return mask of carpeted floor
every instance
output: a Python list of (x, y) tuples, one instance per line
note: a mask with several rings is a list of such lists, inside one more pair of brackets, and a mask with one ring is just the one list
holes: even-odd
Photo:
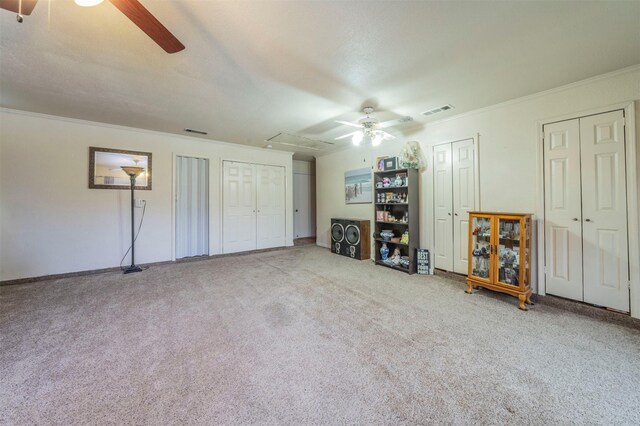
[(1, 287), (0, 424), (297, 424), (640, 424), (640, 328), (637, 321), (609, 321), (539, 303), (526, 313), (518, 310), (514, 299), (485, 291), (467, 296), (464, 284), (441, 277), (414, 276), (334, 255), (324, 248), (311, 246), (208, 260), (155, 266), (140, 274), (125, 275), (115, 272)]

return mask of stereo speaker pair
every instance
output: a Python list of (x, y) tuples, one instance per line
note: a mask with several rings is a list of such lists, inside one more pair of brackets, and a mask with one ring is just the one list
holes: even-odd
[(370, 224), (369, 220), (334, 218), (331, 221), (331, 252), (359, 260), (370, 259)]

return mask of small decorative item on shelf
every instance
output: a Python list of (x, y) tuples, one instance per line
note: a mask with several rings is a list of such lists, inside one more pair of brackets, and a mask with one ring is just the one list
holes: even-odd
[(389, 239), (391, 240), (390, 241), (394, 243), (399, 243), (400, 241), (400, 237), (393, 237)]
[(396, 247), (390, 260), (393, 265), (400, 265), (401, 257), (400, 249)]
[(397, 157), (390, 157), (384, 159), (384, 171), (395, 170), (397, 167)]
[(405, 267), (403, 268), (408, 268), (410, 264), (410, 261), (408, 256), (401, 256), (400, 261), (400, 266)]
[(384, 240), (389, 241), (395, 235), (393, 231), (391, 230), (382, 230), (380, 233), (380, 235)]
[(409, 244), (409, 235), (408, 231), (405, 231), (402, 235), (401, 240), (400, 240), (402, 244)]
[(394, 181), (394, 186), (399, 187), (403, 186), (403, 180), (401, 176), (397, 175)]
[(400, 158), (399, 162), (401, 167), (415, 169), (420, 169), (424, 167), (424, 161), (421, 149), (419, 143), (416, 141), (408, 141), (404, 146), (401, 151)]
[(384, 182), (380, 181), (376, 183), (376, 188), (383, 188), (383, 183)]
[(384, 242), (383, 241), (382, 246), (380, 249), (381, 260), (386, 261), (388, 257), (389, 251), (388, 246), (387, 248), (386, 242)]
[(390, 178), (386, 177), (384, 177), (382, 181), (384, 189), (390, 186), (391, 185), (391, 181)]

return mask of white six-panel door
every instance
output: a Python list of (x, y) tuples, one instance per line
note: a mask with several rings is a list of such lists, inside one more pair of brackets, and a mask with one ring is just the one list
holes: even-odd
[(434, 146), (433, 150), (434, 154), (434, 221), (434, 241), (435, 245), (434, 250), (434, 267), (449, 271), (453, 270), (453, 221), (452, 208), (453, 204), (452, 157), (452, 148), (450, 143)]
[(285, 178), (284, 167), (260, 165), (256, 165), (257, 175), (257, 230), (256, 241), (257, 249), (284, 246), (285, 242)]
[(624, 130), (624, 120), (622, 110), (609, 113), (586, 117), (580, 119), (582, 179), (583, 233), (584, 301), (628, 312), (629, 308), (626, 180)]
[(546, 288), (547, 293), (629, 312), (628, 265), (628, 245), (624, 124), (623, 111), (610, 112), (551, 124), (544, 126), (545, 187), (545, 242)]
[(453, 236), (454, 240), (453, 245), (453, 271), (457, 273), (468, 274), (468, 251), (469, 219), (468, 212), (473, 211), (475, 207), (474, 146), (473, 139), (469, 139), (452, 143), (452, 174), (453, 190), (452, 194), (453, 198)]
[(255, 168), (253, 164), (224, 161), (223, 166), (223, 254), (256, 249), (256, 199)]
[(546, 289), (548, 293), (577, 300), (583, 301), (582, 258), (582, 224), (580, 180), (580, 145), (579, 122), (578, 119), (544, 125), (545, 216), (546, 272)]

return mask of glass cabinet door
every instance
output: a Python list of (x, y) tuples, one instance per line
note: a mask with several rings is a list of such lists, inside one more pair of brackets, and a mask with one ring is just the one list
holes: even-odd
[(471, 275), (488, 280), (490, 279), (491, 236), (492, 232), (491, 225), (491, 217), (484, 217), (472, 216), (471, 258)]
[(521, 223), (520, 219), (500, 218), (499, 216), (497, 233), (498, 241), (498, 262), (497, 281), (502, 284), (513, 286), (520, 286), (521, 270), (520, 257), (521, 250), (520, 243), (520, 233), (526, 231), (521, 228)]

